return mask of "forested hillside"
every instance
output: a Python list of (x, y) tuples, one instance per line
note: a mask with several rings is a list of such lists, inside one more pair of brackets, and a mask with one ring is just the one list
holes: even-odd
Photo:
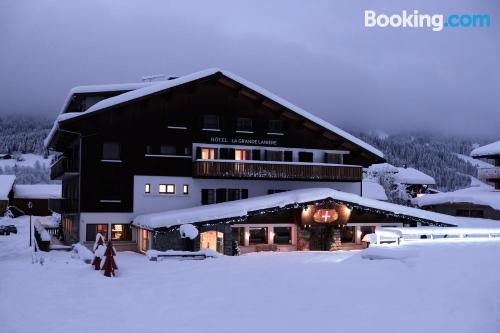
[(44, 153), (43, 144), (43, 140), (47, 135), (52, 125), (52, 121), (48, 117), (7, 115), (5, 116), (0, 116), (0, 153), (12, 153), (16, 152), (23, 153), (31, 153), (42, 154)]
[(405, 134), (382, 136), (363, 133), (357, 135), (362, 139), (378, 148), (384, 152), (387, 162), (399, 167), (406, 166), (413, 167), (434, 177), (437, 183), (437, 189), (444, 191), (450, 191), (469, 186), (471, 181), (469, 175), (477, 177), (477, 168), (471, 164), (457, 157), (455, 153), (468, 155), (473, 148), (474, 144), (485, 144), (494, 140), (476, 139), (466, 139), (458, 137), (430, 134)]

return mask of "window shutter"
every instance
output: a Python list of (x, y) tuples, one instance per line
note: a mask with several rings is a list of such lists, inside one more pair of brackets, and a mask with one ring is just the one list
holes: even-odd
[(241, 192), (241, 199), (245, 199), (248, 198), (248, 189), (242, 189)]
[(285, 151), (284, 154), (284, 161), (290, 162), (293, 161), (293, 152), (291, 151)]
[(201, 147), (196, 147), (196, 159), (201, 159)]

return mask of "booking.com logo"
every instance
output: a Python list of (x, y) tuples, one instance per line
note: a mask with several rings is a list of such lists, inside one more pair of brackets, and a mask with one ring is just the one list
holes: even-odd
[(418, 10), (414, 10), (410, 13), (404, 10), (399, 14), (385, 15), (387, 14), (378, 14), (373, 10), (365, 10), (364, 20), (365, 26), (369, 28), (376, 27), (387, 28), (385, 27), (404, 28), (430, 28), (434, 31), (441, 31), (446, 27), (456, 28), (460, 27), (471, 28), (481, 28), (490, 27), (490, 16), (486, 14), (452, 14), (446, 17), (444, 14), (420, 14)]

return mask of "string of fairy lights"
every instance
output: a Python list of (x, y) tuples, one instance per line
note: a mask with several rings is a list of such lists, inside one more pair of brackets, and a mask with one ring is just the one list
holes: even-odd
[[(244, 223), (250, 217), (281, 212), (292, 209), (306, 209), (310, 206), (313, 205), (319, 208), (330, 208), (335, 205), (344, 205), (350, 210), (357, 210), (372, 213), (403, 220), (419, 223), (425, 226), (448, 227), (453, 227), (454, 225), (418, 217), (401, 214), (377, 208), (369, 207), (354, 203), (340, 200), (335, 200), (331, 198), (321, 200), (301, 203), (296, 203), (282, 207), (272, 207), (250, 212), (246, 215), (209, 221), (194, 222), (193, 224), (199, 227), (208, 229), (222, 225), (227, 225)], [(174, 226), (155, 228), (148, 228), (144, 226), (138, 226), (152, 232), (155, 238), (159, 236), (168, 234), (174, 232), (179, 231), (181, 225), (174, 225)]]

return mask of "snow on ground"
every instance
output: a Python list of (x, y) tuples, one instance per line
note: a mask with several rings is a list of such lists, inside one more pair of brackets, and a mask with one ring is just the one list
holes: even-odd
[(422, 332), (497, 332), (500, 325), (500, 241), (467, 242), (425, 241), (409, 243), (389, 251), (371, 249), (370, 259), (362, 259), (364, 251), (268, 253), (194, 261), (167, 260), (153, 263), (141, 254), (121, 252), (115, 257), (119, 268), (117, 278), (107, 278), (67, 252), (44, 253), (44, 265), (32, 264), (28, 241), (27, 218), (0, 222), (4, 224), (15, 223), (19, 228), (19, 235), (0, 236), (0, 320), (2, 332), (35, 332), (43, 328), (43, 332), (252, 332)]

